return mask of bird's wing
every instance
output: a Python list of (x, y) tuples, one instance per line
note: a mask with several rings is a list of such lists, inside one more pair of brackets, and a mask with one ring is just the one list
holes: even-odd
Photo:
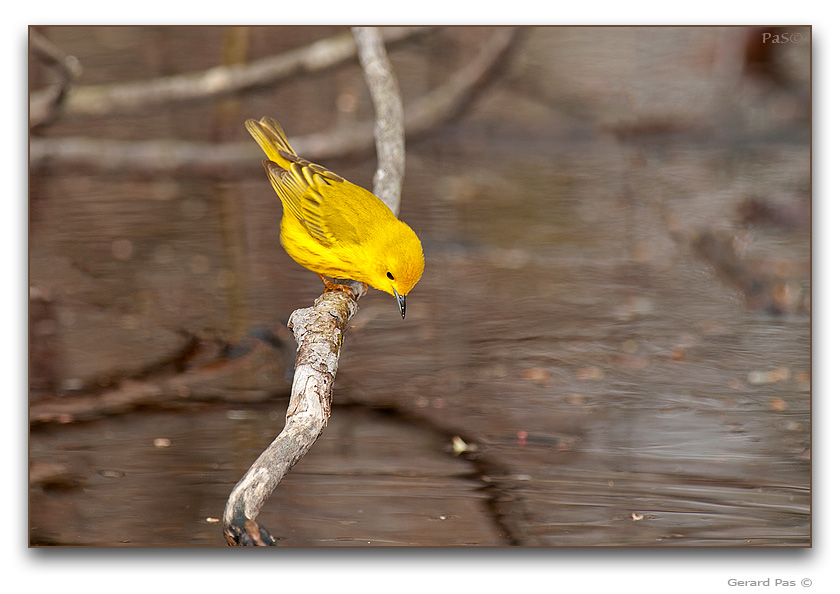
[(355, 233), (353, 226), (348, 223), (336, 200), (329, 200), (327, 197), (341, 195), (337, 190), (338, 186), (349, 185), (343, 178), (316, 164), (297, 158), (285, 170), (275, 163), (267, 160), (263, 162), (273, 187), (280, 197), (286, 210), (300, 222), (313, 238), (326, 247), (334, 245), (339, 237), (346, 241), (353, 241)]

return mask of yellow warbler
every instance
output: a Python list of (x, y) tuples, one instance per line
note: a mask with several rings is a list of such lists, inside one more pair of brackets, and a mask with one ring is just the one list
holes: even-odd
[(397, 219), (389, 208), (373, 194), (321, 166), (298, 157), (290, 145), (280, 125), (272, 118), (264, 117), (259, 122), (252, 119), (246, 120), (246, 127), (268, 157), (263, 163), (271, 183), (282, 202), (281, 243), (292, 259), (320, 276), (327, 290), (344, 287), (330, 282), (325, 277), (355, 280), (396, 296), (401, 316), (405, 318), (406, 296), (419, 280), (424, 270), (424, 260), (422, 246), (415, 232), (405, 223)]

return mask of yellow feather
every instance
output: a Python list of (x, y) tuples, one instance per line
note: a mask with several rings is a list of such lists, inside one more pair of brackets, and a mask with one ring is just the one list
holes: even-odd
[(415, 232), (406, 224), (396, 218), (388, 207), (376, 196), (321, 166), (299, 158), (290, 145), (281, 126), (272, 118), (264, 117), (259, 121), (248, 119), (245, 126), (269, 159), (263, 162), (270, 182), (283, 203), (283, 217), (281, 223), (281, 242), (291, 257), (304, 267), (324, 276), (356, 280), (396, 296), (403, 318), (405, 313), (405, 297), (420, 279), (424, 270), (424, 260), (422, 246)]

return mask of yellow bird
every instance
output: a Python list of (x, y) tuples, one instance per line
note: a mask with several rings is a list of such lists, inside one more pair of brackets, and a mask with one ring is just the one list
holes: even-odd
[(304, 267), (317, 273), (325, 284), (325, 290), (348, 288), (328, 281), (325, 277), (355, 280), (395, 296), (402, 316), (405, 317), (406, 297), (419, 280), (424, 270), (424, 257), (421, 243), (414, 231), (406, 224), (398, 219), (386, 205), (372, 193), (348, 181), (323, 167), (298, 157), (288, 142), (283, 130), (276, 120), (265, 116), (259, 122), (252, 119), (246, 120), (246, 127), (268, 157), (263, 163), (271, 183), (283, 203), (283, 216), (281, 222), (281, 243), (291, 258)]

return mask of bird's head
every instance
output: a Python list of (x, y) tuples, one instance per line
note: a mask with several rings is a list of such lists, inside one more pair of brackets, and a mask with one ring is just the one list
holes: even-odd
[(385, 244), (375, 265), (374, 275), (368, 280), (368, 284), (377, 289), (394, 295), (398, 303), (401, 315), (405, 318), (406, 304), (406, 296), (413, 288), (420, 279), (424, 270), (424, 258), (422, 246), (417, 236), (411, 228), (403, 223), (398, 228), (398, 232)]

